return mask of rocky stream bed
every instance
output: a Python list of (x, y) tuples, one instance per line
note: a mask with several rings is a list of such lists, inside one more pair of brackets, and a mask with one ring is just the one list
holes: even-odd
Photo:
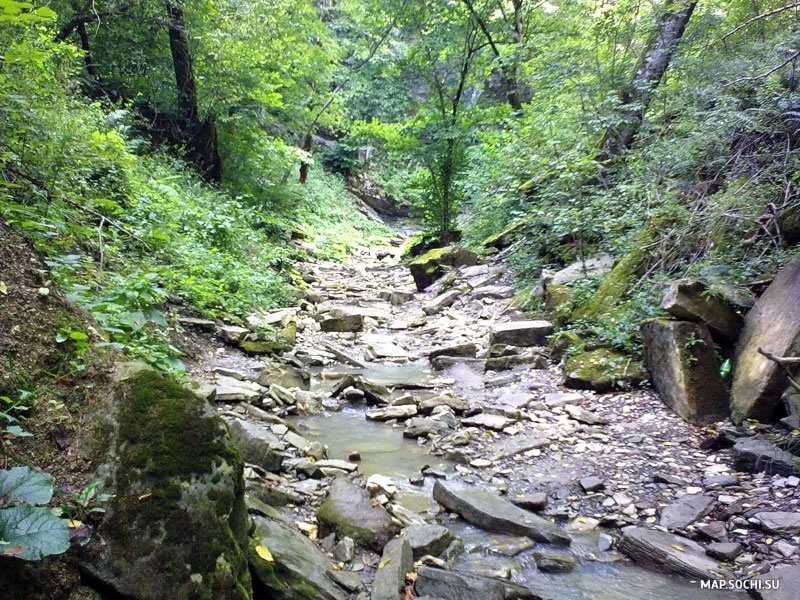
[[(603, 393), (565, 388), (562, 369), (545, 348), (551, 324), (514, 309), (507, 273), (495, 262), (457, 268), (422, 293), (417, 292), (407, 266), (399, 262), (399, 244), (367, 250), (348, 264), (309, 262), (303, 276), (310, 286), (298, 308), (254, 316), (248, 327), (223, 327), (215, 346), (192, 370), (229, 424), (245, 459), (249, 502), (262, 568), (251, 563), (255, 589), (267, 597), (386, 600), (415, 597), (449, 599), (539, 598), (562, 599), (668, 599), (742, 597), (740, 592), (702, 590), (700, 580), (782, 579), (779, 589), (750, 590), (755, 597), (774, 600), (800, 597), (800, 484), (792, 457), (770, 445), (770, 427), (721, 424), (700, 428), (685, 423), (648, 390)], [(292, 350), (279, 358), (256, 355), (262, 349), (241, 344), (250, 330), (262, 325), (277, 326), (297, 338)], [(770, 466), (753, 474), (744, 467), (765, 457)]]

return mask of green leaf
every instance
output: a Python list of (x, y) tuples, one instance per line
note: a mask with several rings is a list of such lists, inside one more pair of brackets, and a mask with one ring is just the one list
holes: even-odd
[(53, 491), (53, 479), (51, 474), (34, 471), (29, 467), (16, 467), (0, 471), (0, 497), (8, 496), (9, 502), (24, 502), (28, 504), (45, 504), (50, 501)]
[(70, 537), (66, 521), (52, 515), (48, 509), (25, 504), (0, 510), (0, 538), (4, 541), (4, 545), (0, 547), (0, 554), (11, 555), (24, 560), (38, 560), (45, 556), (63, 553), (70, 547)]
[(24, 430), (20, 426), (14, 425), (4, 428), (5, 433), (17, 437), (32, 437), (32, 434)]

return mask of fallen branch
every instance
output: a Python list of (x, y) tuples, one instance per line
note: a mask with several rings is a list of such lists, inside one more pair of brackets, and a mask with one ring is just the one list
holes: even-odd
[(794, 379), (790, 371), (791, 367), (800, 365), (800, 357), (779, 357), (759, 347), (757, 351), (765, 357), (781, 366), (786, 372), (790, 385), (798, 391), (800, 392), (800, 382)]
[(761, 74), (752, 76), (741, 77), (723, 85), (723, 89), (738, 83), (749, 81), (756, 81), (765, 78), (800, 57), (800, 51), (797, 51), (782, 63)]

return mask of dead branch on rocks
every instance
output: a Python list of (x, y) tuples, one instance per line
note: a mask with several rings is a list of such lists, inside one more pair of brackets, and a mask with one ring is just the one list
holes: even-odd
[(780, 357), (766, 351), (759, 347), (757, 350), (762, 355), (776, 363), (783, 368), (786, 372), (790, 385), (799, 392), (800, 390), (800, 382), (794, 379), (791, 372), (792, 367), (800, 365), (800, 357)]

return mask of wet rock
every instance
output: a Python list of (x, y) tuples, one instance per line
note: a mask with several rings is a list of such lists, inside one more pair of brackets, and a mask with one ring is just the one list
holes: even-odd
[(424, 413), (430, 413), (438, 407), (441, 406), (446, 406), (452, 409), (457, 414), (463, 413), (465, 411), (469, 408), (469, 404), (466, 400), (456, 397), (450, 393), (446, 392), (443, 394), (423, 400), (420, 405), (420, 411)]
[(477, 576), (456, 571), (449, 571), (422, 565), (418, 570), (414, 588), (417, 595), (422, 598), (428, 597), (442, 600), (543, 600), (543, 597), (526, 587), (497, 579)]
[(728, 342), (735, 342), (738, 338), (744, 324), (743, 319), (733, 304), (720, 295), (713, 293), (705, 282), (695, 279), (681, 279), (672, 283), (661, 304), (661, 308), (679, 319), (705, 323), (711, 330)]
[(742, 553), (742, 547), (740, 543), (724, 542), (716, 542), (709, 544), (706, 548), (706, 554), (714, 559), (728, 562), (732, 561)]
[(372, 497), (382, 493), (389, 498), (393, 497), (397, 491), (397, 486), (391, 478), (378, 474), (374, 474), (369, 476), (366, 483), (366, 487)]
[(572, 571), (577, 565), (575, 558), (570, 553), (551, 550), (538, 550), (533, 553), (538, 570), (544, 572), (565, 572)]
[(604, 393), (618, 388), (637, 385), (645, 379), (641, 364), (629, 357), (606, 348), (600, 348), (573, 356), (566, 360), (564, 367), (566, 377), (564, 385), (576, 389), (589, 389)]
[(337, 397), (343, 394), (343, 392), (349, 388), (354, 388), (361, 391), (365, 399), (372, 404), (382, 404), (386, 405), (391, 403), (392, 397), (389, 391), (385, 386), (371, 382), (363, 377), (359, 376), (347, 375), (338, 382), (331, 392), (331, 396)]
[(547, 408), (551, 409), (568, 405), (576, 405), (581, 403), (586, 399), (582, 394), (571, 392), (553, 392), (542, 395), (541, 399)]
[(412, 404), (407, 405), (391, 406), (380, 408), (366, 410), (366, 417), (371, 420), (386, 421), (391, 419), (404, 420), (416, 415), (418, 411), (416, 405)]
[(734, 463), (738, 469), (753, 472), (763, 471), (769, 474), (777, 474), (788, 476), (796, 473), (800, 475), (800, 458), (779, 448), (764, 438), (759, 437), (739, 438), (733, 446), (733, 455)]
[(634, 561), (658, 570), (669, 572), (691, 579), (713, 580), (722, 579), (733, 579), (733, 574), (714, 560), (706, 556), (704, 548), (690, 539), (661, 531), (631, 525), (622, 529), (622, 536), (616, 548)]
[(522, 509), (484, 489), (448, 482), (436, 481), (433, 490), (434, 499), (447, 509), (456, 512), (469, 522), (489, 531), (527, 536), (537, 541), (569, 546), (571, 539), (552, 523)]
[(728, 415), (728, 390), (719, 373), (719, 363), (714, 352), (714, 343), (706, 326), (701, 323), (663, 319), (648, 319), (641, 327), (645, 348), (645, 362), (654, 386), (662, 400), (684, 419), (695, 425), (705, 425), (726, 419)]
[[(760, 580), (763, 584), (760, 589), (754, 587), (752, 590), (752, 595), (759, 600), (796, 600), (797, 596), (797, 592), (800, 588), (800, 565), (781, 565), (764, 574), (758, 576), (753, 579)], [(773, 581), (778, 580), (777, 586)], [(768, 583), (769, 580), (774, 583)]]
[(796, 512), (777, 511), (775, 512), (758, 512), (755, 516), (762, 528), (771, 533), (791, 535), (800, 533), (800, 513)]
[(358, 468), (358, 464), (347, 461), (336, 459), (326, 459), (322, 460), (317, 460), (315, 464), (319, 468), (328, 468), (337, 469), (348, 473), (356, 471)]
[(702, 485), (707, 488), (714, 488), (723, 487), (738, 486), (740, 482), (739, 478), (737, 476), (728, 474), (729, 475), (716, 475), (703, 478)]
[(600, 478), (595, 476), (591, 476), (580, 479), (579, 483), (581, 487), (584, 491), (588, 493), (598, 491), (604, 489), (606, 483)]
[(326, 576), (339, 586), (352, 593), (358, 591), (363, 585), (363, 581), (360, 573), (354, 571), (338, 570), (326, 570)]
[(407, 539), (403, 538), (397, 538), (388, 542), (385, 547), (374, 578), (371, 596), (371, 600), (402, 600), (405, 583), (405, 574), (413, 570), (413, 563), (412, 550)]
[(239, 348), (246, 354), (255, 356), (262, 355), (275, 355), (280, 354), (288, 349), (288, 344), (284, 341), (273, 340), (269, 341), (250, 340), (246, 340), (239, 343)]
[(440, 356), (476, 357), (477, 351), (477, 347), (475, 343), (470, 342), (451, 346), (438, 348), (429, 352), (427, 356), (430, 361)]
[(434, 524), (418, 524), (407, 527), (402, 531), (402, 535), (409, 543), (413, 553), (414, 561), (425, 555), (438, 556), (448, 547), (453, 538), (448, 528)]
[(780, 397), (787, 384), (787, 376), (783, 368), (759, 353), (758, 347), (778, 356), (796, 356), (800, 350), (800, 259), (794, 259), (781, 269), (776, 277), (745, 318), (745, 326), (737, 346), (733, 380), (731, 390), (731, 418), (736, 423), (740, 423), (745, 419), (769, 420), (780, 401)]
[(617, 539), (608, 534), (604, 533), (600, 533), (598, 537), (597, 545), (598, 549), (602, 552), (606, 552), (612, 549)]
[(237, 385), (222, 384), (216, 387), (216, 392), (214, 397), (216, 402), (256, 402), (264, 396), (261, 392), (243, 386)]
[(472, 426), (481, 427), (498, 431), (501, 431), (510, 425), (514, 423), (514, 419), (513, 419), (500, 415), (485, 413), (478, 413), (478, 414), (462, 419), (462, 425), (469, 427)]
[(441, 356), (437, 356), (430, 361), (433, 368), (437, 370), (442, 370), (447, 369), (456, 365), (467, 365), (478, 371), (484, 371), (486, 367), (486, 360), (468, 357)]
[(310, 373), (302, 369), (288, 365), (283, 365), (271, 364), (262, 369), (258, 376), (257, 381), (260, 385), (268, 388), (273, 384), (279, 385), (285, 388), (297, 388), (308, 391), (310, 383)]
[(234, 419), (229, 421), (231, 435), (238, 448), (243, 460), (248, 463), (259, 466), (270, 472), (279, 472), (283, 465), (285, 445), (276, 435), (254, 423)]
[(336, 317), (331, 317), (325, 318), (320, 321), (320, 327), (323, 332), (358, 332), (363, 330), (364, 326), (364, 316), (360, 314), (346, 314)]
[(428, 417), (413, 417), (407, 421), (403, 432), (403, 436), (409, 438), (426, 437), (443, 434), (452, 431), (448, 424), (434, 418)]
[(553, 333), (554, 329), (553, 324), (548, 321), (540, 320), (532, 321), (512, 321), (495, 325), (490, 337), (490, 344), (504, 344), (523, 347), (534, 346), (544, 346), (547, 342), (547, 337)]
[(547, 504), (547, 494), (542, 492), (537, 492), (535, 493), (514, 495), (510, 497), (511, 502), (515, 505), (523, 509), (537, 512), (543, 510)]
[(663, 509), (661, 515), (659, 522), (660, 525), (670, 530), (679, 529), (683, 529), (689, 525), (710, 512), (714, 504), (715, 500), (710, 497), (697, 494), (686, 494)]
[[(252, 518), (256, 527), (252, 537), (248, 559), (257, 587), (266, 590), (268, 597), (283, 598), (289, 600), (299, 600), (310, 597), (326, 600), (345, 600), (349, 595), (327, 577), (326, 572), (332, 568), (331, 561), (305, 536), (275, 519), (271, 519), (256, 515)], [(266, 549), (273, 560), (264, 559), (264, 550), (259, 551), (259, 547)]]
[(477, 264), (478, 258), (476, 254), (459, 246), (448, 246), (448, 247), (432, 249), (409, 263), (409, 269), (419, 292), (424, 290), (447, 272), (448, 267), (469, 266)]
[(336, 478), (331, 485), (328, 497), (320, 506), (316, 514), (322, 536), (334, 530), (340, 537), (349, 536), (357, 543), (376, 552), (381, 552), (388, 541), (400, 530), (382, 506), (374, 506), (368, 493), (363, 489), (342, 478)]
[(530, 369), (535, 369), (542, 370), (548, 368), (549, 362), (547, 356), (537, 353), (526, 353), (488, 358), (485, 363), (485, 369), (495, 371), (503, 371), (512, 369), (517, 366), (524, 365), (530, 365)]

